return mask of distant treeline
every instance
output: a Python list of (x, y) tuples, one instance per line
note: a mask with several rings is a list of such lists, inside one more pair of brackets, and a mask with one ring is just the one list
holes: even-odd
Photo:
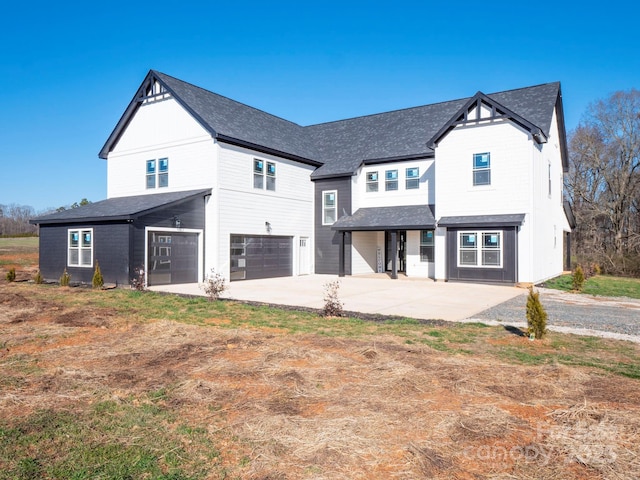
[(0, 205), (0, 236), (27, 236), (37, 234), (37, 226), (29, 224), (29, 220), (35, 217), (35, 212), (33, 207), (14, 204), (4, 205)]
[(76, 202), (69, 206), (63, 206), (46, 210), (42, 212), (36, 213), (33, 207), (29, 206), (14, 204), (4, 205), (0, 203), (0, 237), (34, 236), (38, 234), (38, 229), (37, 225), (32, 225), (28, 222), (37, 216), (66, 210), (72, 208), (77, 208), (92, 203), (84, 197), (80, 202)]

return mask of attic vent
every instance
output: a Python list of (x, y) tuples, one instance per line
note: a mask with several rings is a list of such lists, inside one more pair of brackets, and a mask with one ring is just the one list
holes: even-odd
[(142, 93), (138, 99), (139, 103), (145, 104), (167, 99), (171, 97), (170, 93), (166, 90), (164, 86), (160, 84), (158, 80), (154, 78), (150, 78), (148, 83), (144, 87)]

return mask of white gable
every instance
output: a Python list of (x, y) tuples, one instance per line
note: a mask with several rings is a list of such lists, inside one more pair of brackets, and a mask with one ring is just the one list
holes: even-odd
[[(107, 194), (108, 198), (124, 196), (157, 193), (161, 191), (175, 191), (202, 188), (211, 188), (215, 180), (215, 155), (214, 142), (209, 133), (180, 105), (173, 98), (160, 98), (162, 99), (148, 101), (139, 107), (124, 130), (113, 150), (108, 154), (107, 165)], [(168, 158), (168, 186), (163, 188), (146, 188), (146, 165), (147, 161), (161, 158)]]
[(115, 156), (152, 147), (156, 148), (160, 146), (181, 143), (185, 143), (204, 136), (211, 138), (209, 133), (181, 106), (172, 98), (146, 102), (140, 106), (120, 137), (109, 156)]

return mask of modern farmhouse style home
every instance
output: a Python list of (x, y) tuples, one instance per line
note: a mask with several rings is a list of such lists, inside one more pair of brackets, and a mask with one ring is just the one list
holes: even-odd
[(107, 199), (79, 208), (40, 217), (40, 269), (45, 279), (58, 279), (66, 267), (73, 281), (90, 282), (97, 261), (107, 282), (128, 285), (141, 269), (148, 285), (201, 282), (212, 268), (232, 281), (316, 273), (354, 275), (382, 272), (440, 280), (506, 283), (536, 283), (562, 273), (574, 217), (563, 200), (563, 179), (568, 163), (560, 83), (552, 83), (490, 94), (479, 92), (469, 98), (304, 127), (153, 70), (149, 72), (98, 155), (107, 162)]

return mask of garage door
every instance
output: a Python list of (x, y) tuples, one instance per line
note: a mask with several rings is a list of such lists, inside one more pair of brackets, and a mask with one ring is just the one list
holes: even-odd
[(230, 276), (231, 280), (240, 280), (292, 276), (292, 256), (293, 248), (292, 237), (276, 236), (265, 236), (231, 235), (231, 269)]
[(187, 283), (196, 283), (198, 279), (198, 234), (192, 233), (160, 232), (148, 232), (148, 264), (147, 269), (148, 275), (147, 280), (149, 285), (157, 285)]

